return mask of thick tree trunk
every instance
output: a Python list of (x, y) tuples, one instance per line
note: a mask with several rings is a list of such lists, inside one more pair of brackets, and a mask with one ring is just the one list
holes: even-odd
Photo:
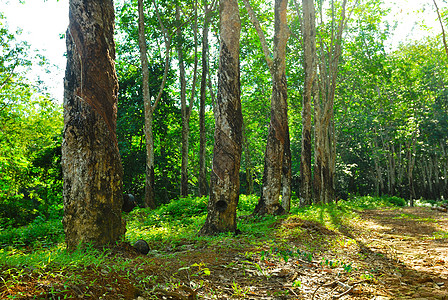
[(301, 189), (300, 193), (301, 201), (301, 205), (310, 205), (312, 202), (312, 175), (311, 171), (312, 143), (311, 133), (312, 129), (311, 120), (312, 116), (311, 107), (313, 91), (313, 85), (315, 81), (316, 71), (316, 37), (314, 0), (303, 0), (303, 21), (302, 30), (304, 49), (304, 68), (305, 72), (304, 89), (302, 104), (302, 136), (301, 159), (300, 171), (301, 181)]
[(123, 174), (116, 136), (116, 117), (118, 84), (114, 61), (115, 56), (114, 33), (114, 14), (113, 1), (97, 0), (87, 1), (69, 0), (70, 21), (67, 33), (67, 67), (65, 77), (64, 108), (64, 138), (62, 146), (62, 162), (64, 182), (64, 214), (63, 221), (67, 247), (71, 252), (79, 245), (91, 244), (99, 248), (117, 241), (125, 234), (125, 223), (121, 216), (121, 210), (123, 201), (122, 188), (122, 178)]
[(206, 222), (200, 231), (200, 235), (209, 235), (221, 232), (237, 232), (236, 215), (236, 209), (238, 204), (240, 183), (239, 174), (241, 156), (242, 128), (242, 116), (240, 96), (239, 44), (241, 25), (237, 0), (220, 0), (219, 6), (220, 14), (220, 31), (221, 35), (220, 46), (220, 56), (218, 74), (218, 95), (215, 110), (215, 138), (213, 162), (211, 175), (210, 192)]
[(286, 54), (286, 46), (289, 35), (289, 30), (287, 26), (287, 0), (275, 0), (275, 24), (273, 60), (271, 66), (268, 58), (266, 58), (271, 72), (272, 80), (271, 113), (270, 118), (271, 118), (265, 154), (262, 192), (260, 200), (254, 210), (254, 214), (282, 214), (286, 212), (279, 201), (282, 185), (282, 180), (285, 145), (286, 141), (289, 137), (287, 106)]

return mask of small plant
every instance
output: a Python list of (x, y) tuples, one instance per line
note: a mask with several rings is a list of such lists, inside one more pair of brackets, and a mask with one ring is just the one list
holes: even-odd
[(297, 279), (292, 283), (293, 288), (294, 287), (300, 287), (301, 285), (301, 281)]
[(234, 280), (231, 287), (232, 287), (233, 292), (232, 297), (245, 297), (249, 290), (247, 287), (242, 287), (237, 283)]

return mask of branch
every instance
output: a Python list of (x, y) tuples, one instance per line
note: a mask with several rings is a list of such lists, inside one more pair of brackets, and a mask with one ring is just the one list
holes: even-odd
[(156, 99), (152, 107), (153, 112), (156, 108), (163, 94), (163, 92), (167, 79), (167, 75), (169, 70), (170, 54), (171, 41), (171, 37), (162, 22), (158, 8), (155, 2), (155, 0), (153, 0), (153, 3), (155, 7), (157, 17), (162, 30), (166, 49), (165, 60), (165, 67), (162, 82)]
[(446, 39), (445, 31), (444, 28), (440, 14), (439, 9), (437, 5), (435, 0), (433, 0), (433, 2), (436, 8), (437, 16), (438, 14), (438, 19), (440, 23), (442, 31), (443, 42), (444, 44), (445, 50), (448, 58), (448, 47)]
[(260, 23), (253, 10), (249, 2), (249, 0), (243, 0), (246, 9), (249, 15), (251, 21), (258, 35), (266, 61), (271, 72), (272, 72), (272, 69), (273, 63), (271, 51), (270, 51), (263, 31), (261, 27)]
[(187, 110), (188, 115), (188, 119), (190, 116), (192, 111), (194, 98), (195, 94), (197, 78), (198, 60), (198, 38), (197, 34), (198, 30), (198, 18), (197, 9), (198, 5), (197, 4), (197, 0), (196, 0), (194, 6), (194, 13), (195, 19), (193, 31), (194, 35), (194, 45), (195, 43), (194, 55), (195, 59), (194, 60), (194, 70), (191, 95), (189, 103), (188, 112)]

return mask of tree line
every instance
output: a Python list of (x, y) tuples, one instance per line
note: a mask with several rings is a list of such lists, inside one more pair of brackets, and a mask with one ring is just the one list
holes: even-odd
[[(377, 0), (299, 1), (276, 0), (271, 3), (255, 0), (129, 1), (114, 6), (113, 2), (95, 1), (85, 5), (72, 0), (70, 26), (66, 33), (68, 61), (65, 82), (62, 156), (66, 236), (75, 243), (85, 239), (103, 244), (117, 239), (125, 230), (121, 215), (122, 193), (136, 194), (140, 205), (151, 208), (189, 194), (209, 195), (208, 218), (200, 233), (207, 234), (223, 231), (236, 231), (236, 208), (239, 193), (260, 195), (254, 214), (280, 214), (288, 211), (293, 199), (299, 205), (331, 202), (354, 194), (395, 195), (411, 200), (425, 198), (435, 199), (447, 196), (447, 54), (443, 43), (447, 8), (434, 5), (434, 17), (440, 20), (440, 34), (415, 41), (406, 41), (390, 51), (385, 47), (393, 25), (385, 21), (388, 11)], [(79, 224), (90, 231), (86, 239)], [(18, 187), (11, 190), (16, 195), (23, 195)], [(109, 235), (104, 235), (101, 228), (108, 228)], [(60, 141), (52, 149), (60, 149)], [(62, 173), (53, 173), (55, 179)]]

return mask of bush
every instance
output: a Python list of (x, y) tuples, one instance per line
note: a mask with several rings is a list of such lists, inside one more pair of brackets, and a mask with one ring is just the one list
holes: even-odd
[(407, 205), (407, 201), (405, 199), (395, 196), (391, 196), (393, 197), (385, 197), (385, 200), (390, 203), (394, 205), (394, 206), (403, 207)]
[(252, 213), (254, 209), (258, 202), (259, 197), (256, 195), (247, 195), (241, 194), (239, 198), (238, 208), (236, 209), (240, 212), (247, 213)]
[(62, 222), (59, 219), (46, 221), (41, 217), (37, 217), (30, 225), (17, 228), (9, 228), (0, 232), (0, 247), (12, 246), (17, 247), (34, 246), (38, 246), (42, 245), (47, 246), (60, 242), (64, 239)]

